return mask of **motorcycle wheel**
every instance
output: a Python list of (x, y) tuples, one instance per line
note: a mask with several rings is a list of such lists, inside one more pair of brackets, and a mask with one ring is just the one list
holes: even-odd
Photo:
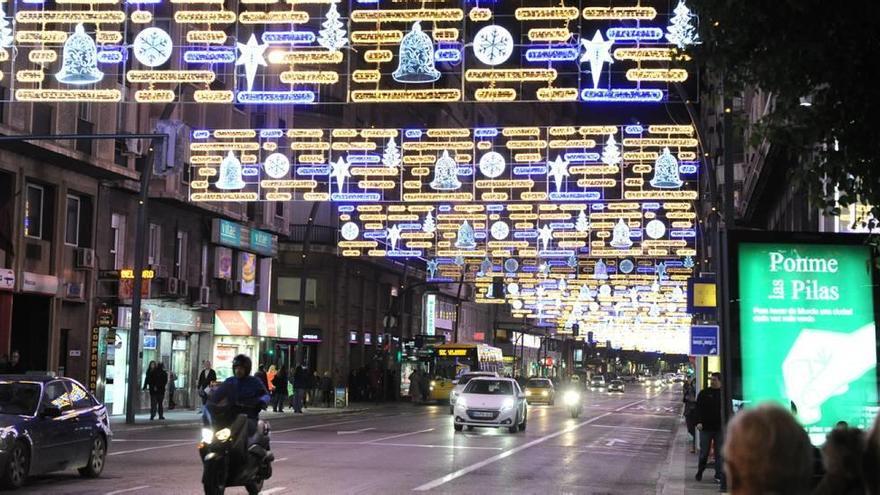
[(579, 417), (580, 413), (580, 411), (576, 409), (572, 409), (570, 412), (572, 418), (575, 419)]
[(258, 495), (262, 490), (264, 483), (264, 479), (258, 479), (260, 480), (247, 484), (246, 487), (247, 493), (250, 495)]
[(222, 469), (218, 466), (212, 466), (203, 474), (203, 486), (205, 495), (223, 495), (225, 492), (225, 488), (226, 476), (225, 469)]

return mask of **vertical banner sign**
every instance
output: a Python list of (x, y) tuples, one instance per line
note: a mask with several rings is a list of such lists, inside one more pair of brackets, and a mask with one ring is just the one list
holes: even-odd
[(255, 291), (256, 267), (256, 255), (245, 252), (240, 252), (240, 266), (241, 294), (254, 295)]
[(424, 334), (429, 335), (435, 335), (436, 331), (436, 294), (426, 294), (424, 308), (425, 319)]
[(775, 401), (794, 411), (814, 441), (824, 441), (824, 436), (841, 419), (860, 429), (869, 427), (877, 405), (877, 356), (875, 317), (872, 291), (871, 252), (869, 246), (853, 245), (759, 243), (741, 243), (738, 253), (743, 401), (752, 405), (767, 401)]
[(100, 329), (97, 325), (91, 328), (90, 339), (90, 347), (89, 370), (89, 389), (92, 394), (96, 394), (97, 387), (98, 367), (99, 345), (99, 337)]

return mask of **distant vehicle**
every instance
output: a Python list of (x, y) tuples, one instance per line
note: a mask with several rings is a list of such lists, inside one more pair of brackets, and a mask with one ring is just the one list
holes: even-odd
[(599, 375), (591, 378), (590, 383), (590, 387), (589, 385), (591, 391), (599, 391), (604, 390), (606, 384), (604, 376)]
[(554, 405), (556, 392), (553, 384), (548, 378), (530, 378), (525, 386), (525, 393), (526, 399), (529, 404), (540, 403), (545, 403), (550, 405)]
[(28, 476), (73, 468), (77, 468), (82, 477), (93, 478), (100, 476), (104, 468), (109, 442), (112, 436), (107, 409), (77, 381), (67, 378), (57, 378), (53, 376), (21, 375), (1, 375), (0, 380), (0, 474), (0, 480), (5, 487), (18, 488), (24, 484)]
[(666, 383), (671, 385), (671, 384), (675, 383), (675, 374), (673, 373), (666, 373), (668, 374), (664, 375), (664, 379)]
[(664, 384), (664, 380), (660, 377), (655, 377), (649, 376), (644, 379), (643, 385), (647, 388), (661, 388)]
[(471, 372), (467, 373), (463, 373), (458, 379), (454, 381), (454, 386), (450, 394), (450, 414), (454, 414), (454, 406), (457, 396), (459, 395), (470, 380), (477, 377), (496, 377), (499, 375), (495, 372)]
[(633, 375), (623, 375), (619, 378), (624, 382), (627, 383), (631, 383), (636, 382), (639, 380), (637, 376)]
[(679, 373), (675, 375), (674, 380), (675, 383), (683, 383), (686, 381), (686, 377), (684, 374), (680, 373)]
[(615, 392), (624, 393), (625, 389), (624, 381), (620, 380), (612, 380), (608, 386), (608, 392), (610, 393)]
[(461, 431), (466, 425), (470, 430), (474, 427), (507, 427), (510, 434), (525, 430), (527, 425), (528, 408), (524, 392), (515, 380), (508, 378), (479, 377), (471, 380), (457, 398), (454, 410), (454, 431)]

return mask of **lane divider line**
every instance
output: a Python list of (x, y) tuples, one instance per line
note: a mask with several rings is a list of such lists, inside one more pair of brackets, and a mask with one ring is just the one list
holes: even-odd
[(138, 486), (109, 492), (104, 495), (117, 495), (125, 493), (128, 493), (148, 488), (151, 487), (148, 485), (141, 485), (143, 486)]
[(434, 431), (434, 428), (429, 428), (423, 430), (412, 432), (393, 435), (369, 441), (363, 442), (364, 444), (368, 444), (375, 443), (387, 440), (399, 438), (412, 435)]
[(286, 487), (275, 487), (270, 489), (261, 491), (260, 494), (263, 495), (270, 495), (274, 493), (278, 493), (283, 491), (286, 490)]
[(124, 451), (111, 452), (106, 455), (110, 456), (114, 456), (149, 451), (160, 449), (191, 445), (194, 446), (197, 444), (197, 440), (187, 442), (175, 443), (158, 446), (148, 447), (143, 448)]

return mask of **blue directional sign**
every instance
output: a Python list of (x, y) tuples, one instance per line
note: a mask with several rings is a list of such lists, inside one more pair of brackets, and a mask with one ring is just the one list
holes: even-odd
[(691, 325), (690, 356), (717, 356), (719, 344), (719, 326), (715, 325)]

